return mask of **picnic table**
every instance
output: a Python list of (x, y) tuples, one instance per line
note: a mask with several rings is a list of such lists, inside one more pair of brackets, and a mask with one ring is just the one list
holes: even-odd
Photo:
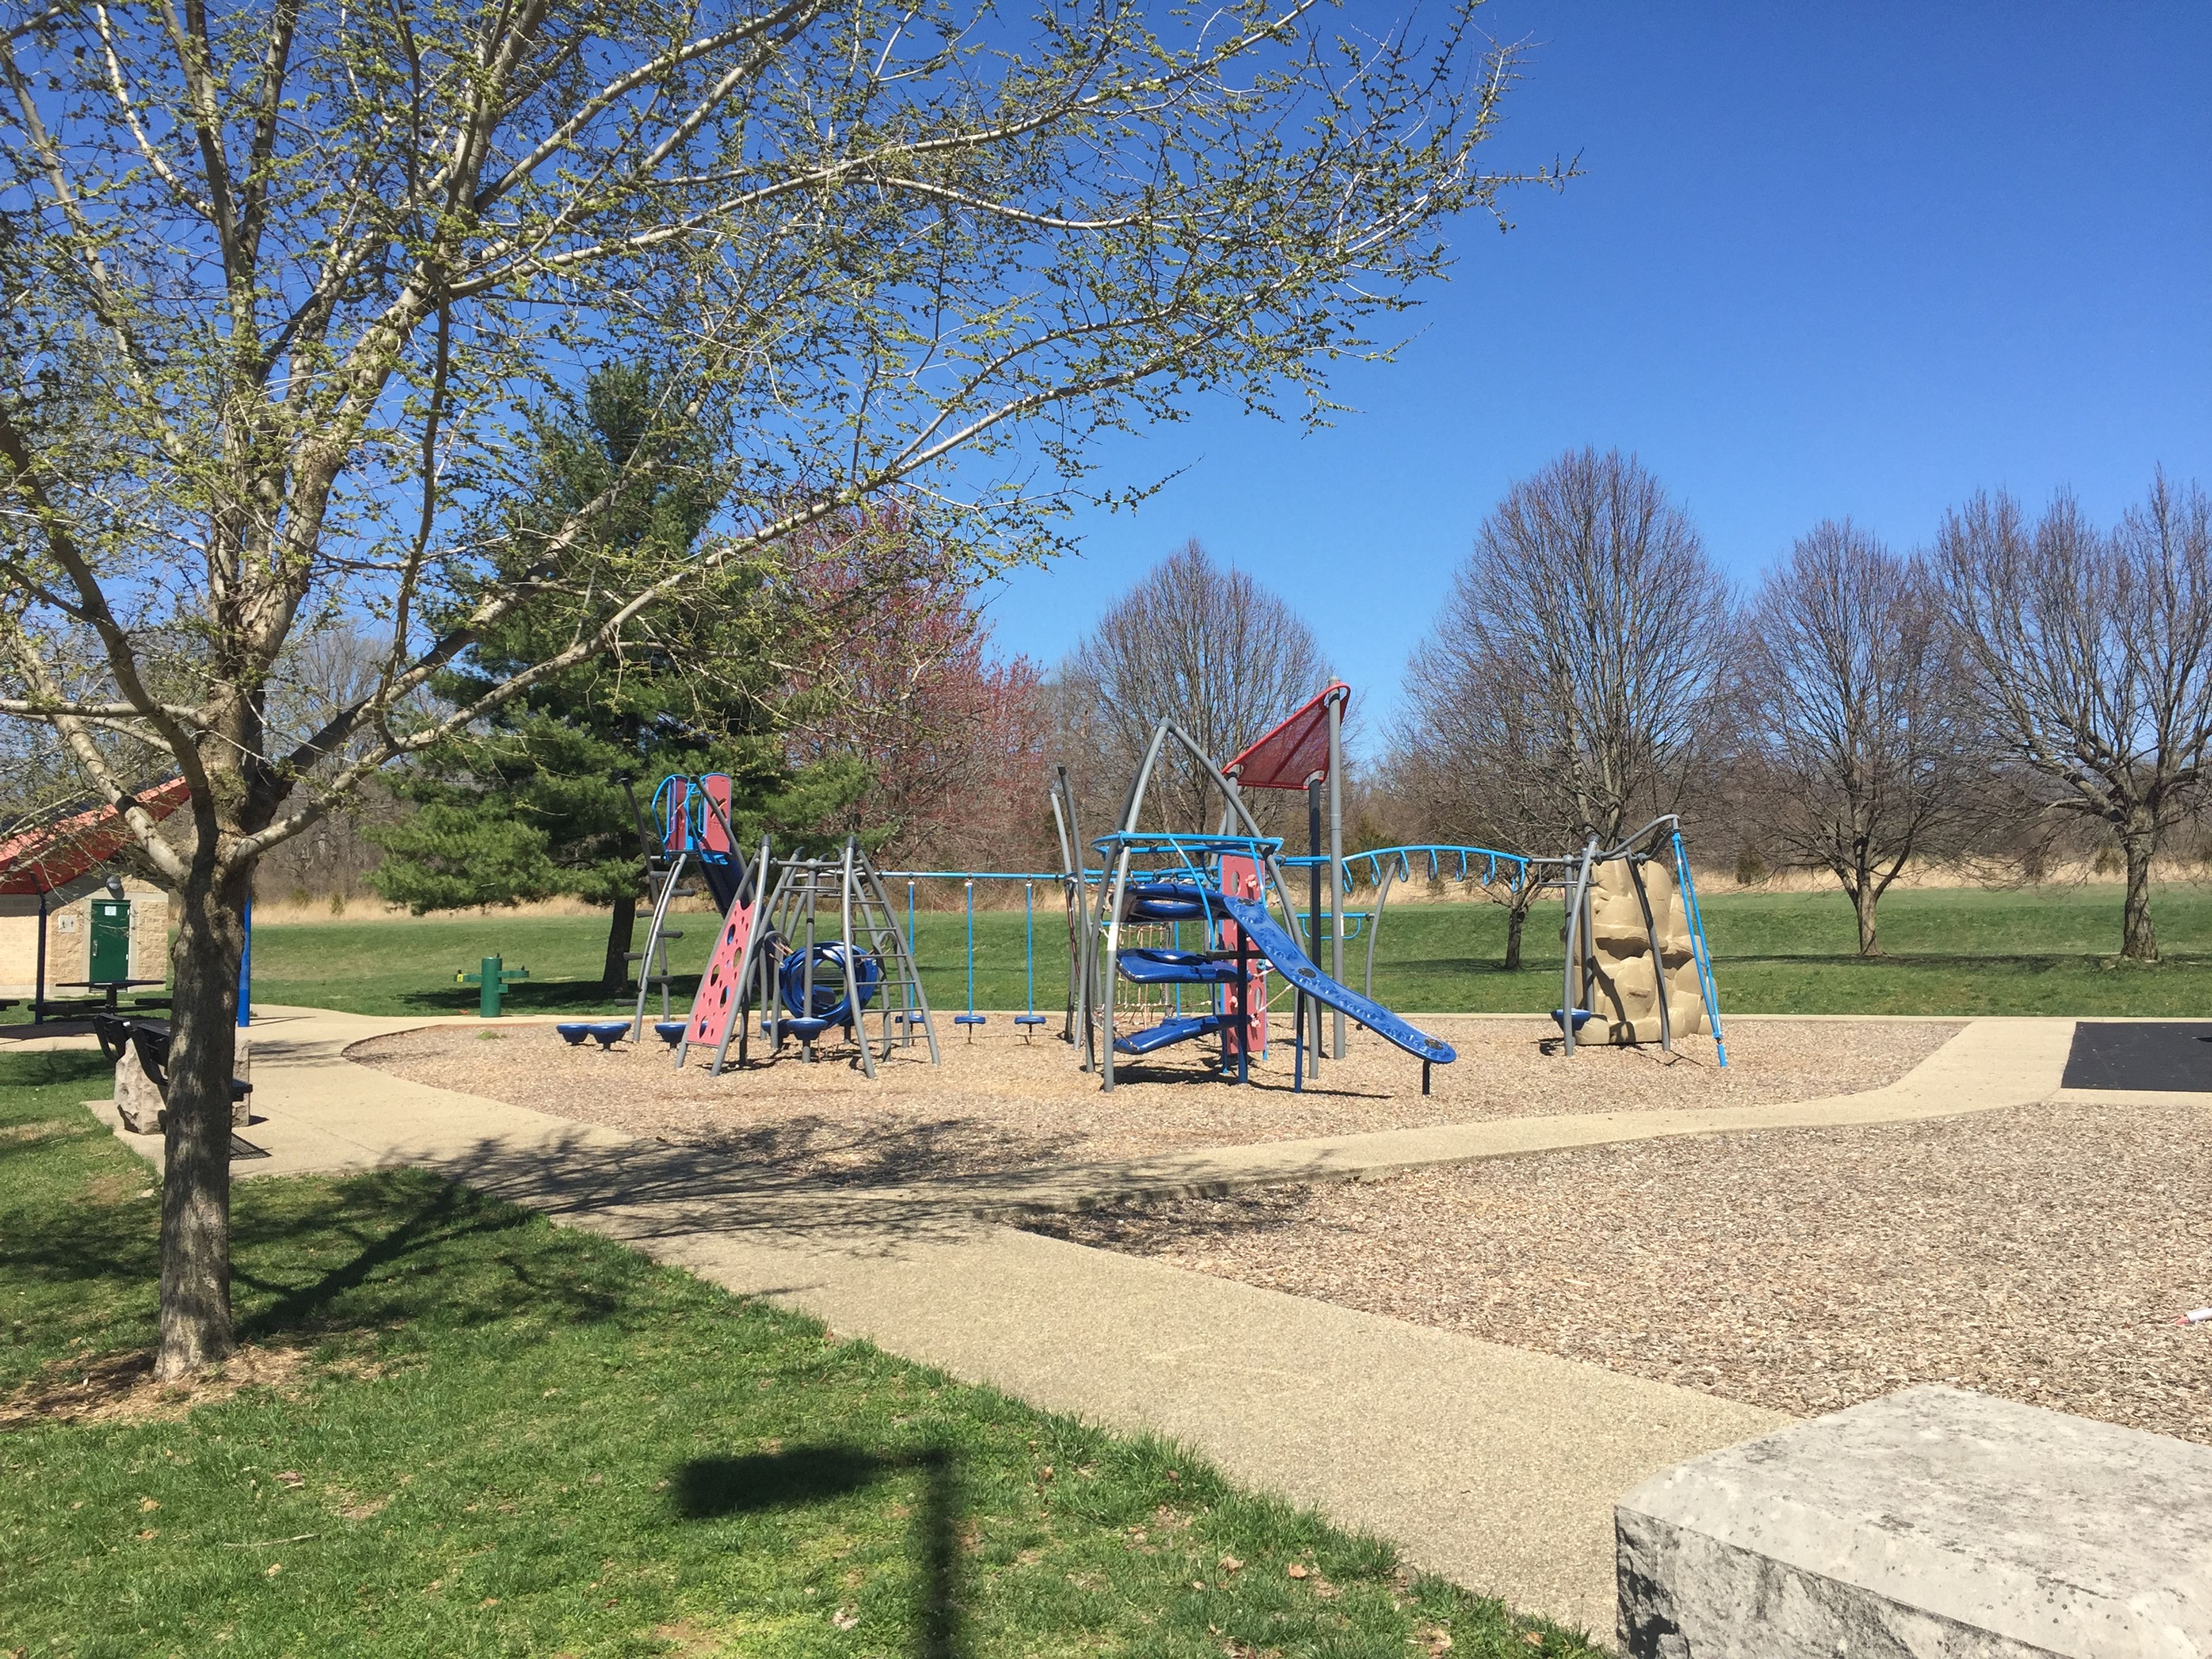
[[(122, 993), (137, 987), (162, 985), (165, 981), (156, 978), (126, 979), (119, 980), (55, 981), (61, 988), (82, 987), (100, 995), (65, 1000), (47, 998), (40, 1000), (39, 1007), (43, 1011), (58, 1008), (87, 1006), (97, 1000), (100, 1003), (100, 1012), (112, 1015), (118, 1012), (118, 998)], [(134, 1005), (142, 1007), (167, 999), (133, 998)]]

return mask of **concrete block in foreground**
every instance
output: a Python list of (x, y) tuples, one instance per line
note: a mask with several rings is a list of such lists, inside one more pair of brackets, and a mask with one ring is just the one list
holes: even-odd
[(1939, 1386), (1907, 1390), (1694, 1459), (1646, 1481), (1616, 1506), (1620, 1644), (1630, 1659), (2021, 1659), (2029, 1655), (2100, 1659), (2212, 1659), (2212, 1448)]

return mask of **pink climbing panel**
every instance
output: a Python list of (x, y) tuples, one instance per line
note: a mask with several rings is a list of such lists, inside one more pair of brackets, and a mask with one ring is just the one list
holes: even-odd
[[(1255, 947), (1248, 972), (1246, 1001), (1249, 1054), (1255, 1059), (1266, 1056), (1267, 1038), (1267, 963)], [(1256, 901), (1261, 897), (1261, 884), (1254, 861), (1245, 856), (1224, 854), (1220, 860), (1223, 891), (1232, 896)], [(1237, 950), (1243, 930), (1231, 921), (1220, 921), (1221, 950)]]
[(687, 1024), (686, 1042), (689, 1046), (720, 1049), (739, 1007), (738, 977), (749, 938), (754, 911), (750, 905), (733, 904), (726, 915), (705, 975), (702, 979)]

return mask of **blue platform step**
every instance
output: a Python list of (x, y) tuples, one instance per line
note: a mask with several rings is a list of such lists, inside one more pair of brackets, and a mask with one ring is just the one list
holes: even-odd
[(557, 1032), (571, 1046), (579, 1046), (588, 1039), (596, 1040), (603, 1049), (611, 1049), (614, 1043), (628, 1038), (631, 1029), (630, 1021), (625, 1019), (621, 1021), (578, 1022), (561, 1022), (555, 1026)]
[(1219, 957), (1206, 953), (1152, 948), (1124, 950), (1118, 954), (1117, 967), (1123, 978), (1140, 984), (1234, 984), (1237, 979), (1238, 967), (1234, 957)]
[(1218, 894), (1185, 881), (1132, 882), (1127, 890), (1129, 896), (1128, 920), (1142, 921), (1167, 922), (1202, 920), (1217, 912)]
[(763, 1030), (765, 1034), (775, 1034), (779, 1029), (784, 1037), (808, 1043), (834, 1029), (842, 1029), (843, 1021), (816, 1017), (786, 1015), (778, 1021), (763, 1020)]
[(1219, 1014), (1170, 1018), (1158, 1025), (1115, 1038), (1113, 1045), (1116, 1054), (1145, 1054), (1176, 1043), (1219, 1033), (1226, 1021)]

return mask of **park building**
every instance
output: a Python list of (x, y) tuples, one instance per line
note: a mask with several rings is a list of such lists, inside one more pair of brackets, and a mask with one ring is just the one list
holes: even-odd
[[(161, 981), (167, 969), (167, 898), (162, 890), (149, 884), (94, 872), (53, 894), (0, 893), (0, 998), (21, 1004), (35, 995), (50, 1001), (86, 997), (91, 984), (123, 981)], [(40, 934), (45, 933), (45, 983), (40, 983)]]
[[(131, 837), (112, 810), (95, 807), (0, 836), (0, 1002), (37, 1005), (49, 1016), (64, 1010), (55, 1006), (102, 1002), (112, 1008), (118, 992), (157, 989), (167, 973), (168, 908), (166, 892), (152, 884), (122, 873), (115, 861)], [(158, 817), (165, 816), (185, 799), (180, 781), (173, 780), (140, 795), (139, 801)]]

